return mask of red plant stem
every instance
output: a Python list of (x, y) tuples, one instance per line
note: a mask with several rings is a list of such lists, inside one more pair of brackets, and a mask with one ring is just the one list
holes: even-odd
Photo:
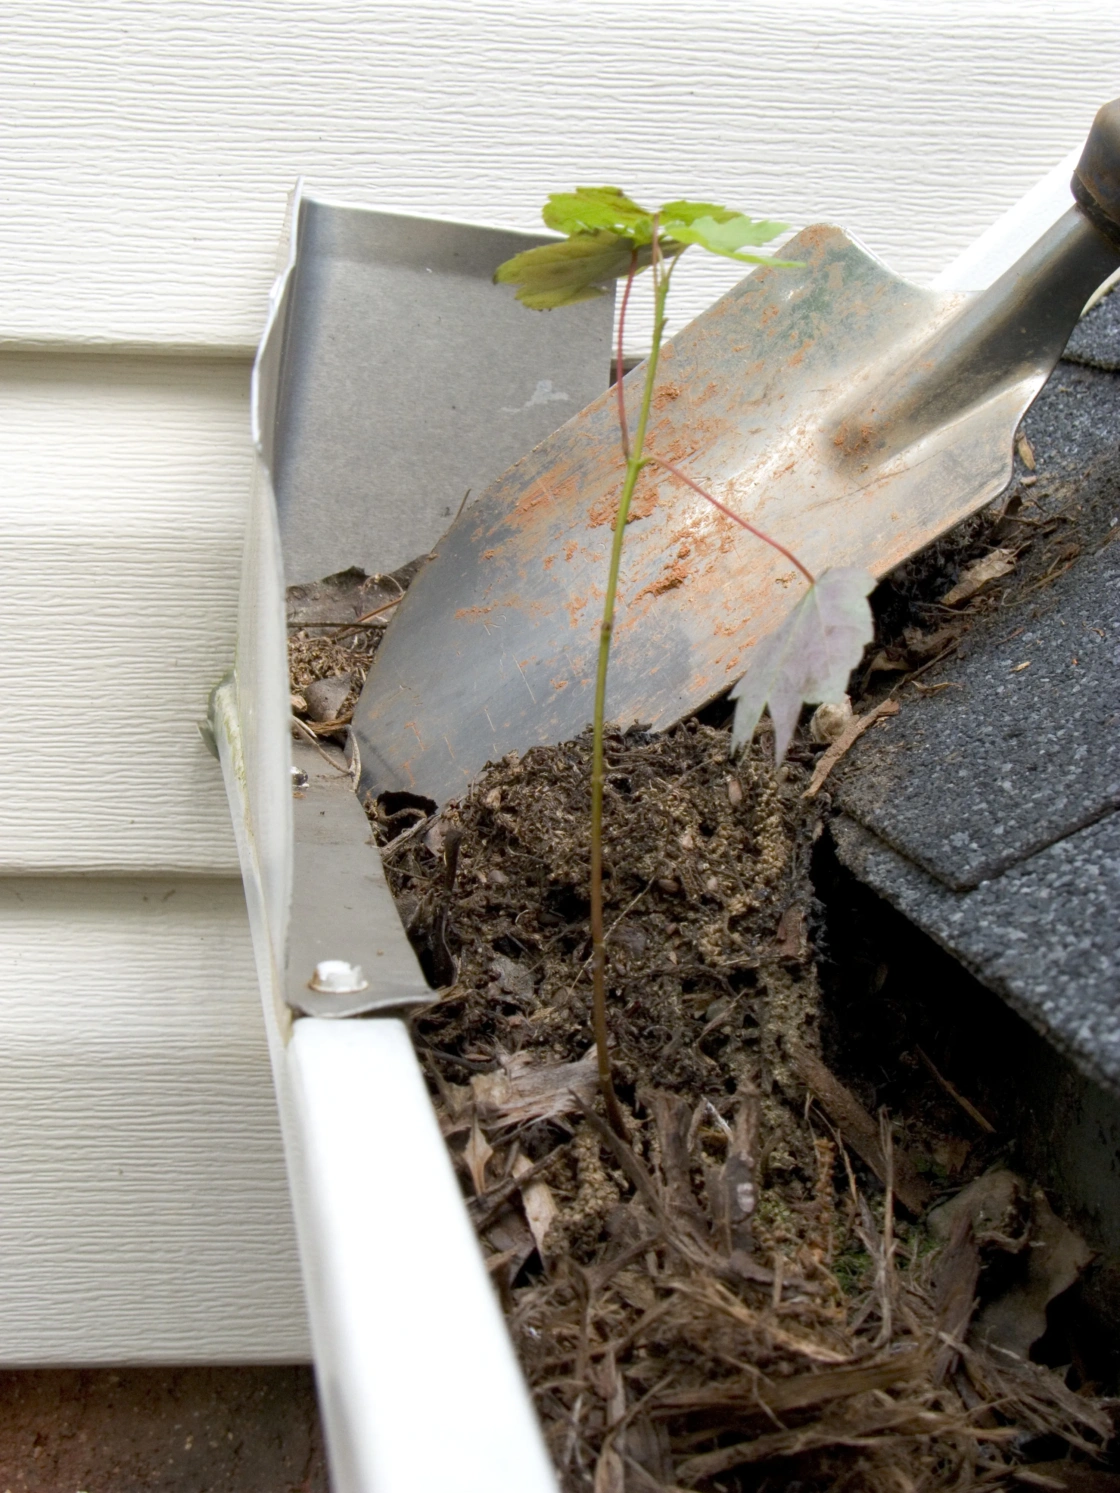
[(764, 532), (747, 521), (703, 488), (691, 478), (674, 465), (656, 455), (650, 454), (647, 459), (662, 468), (687, 485), (726, 516), (788, 559), (802, 574), (811, 585), (815, 584), (815, 577), (792, 552)]
[(633, 249), (631, 253), (630, 266), (620, 308), (618, 328), (616, 363), (616, 382), (620, 436), (624, 460), (628, 460), (630, 455), (630, 446), (623, 385), (623, 353), (624, 347), (623, 332), (628, 303), (637, 268), (637, 250)]

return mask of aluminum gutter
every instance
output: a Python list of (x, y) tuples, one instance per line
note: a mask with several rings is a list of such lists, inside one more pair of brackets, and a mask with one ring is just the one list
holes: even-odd
[[(223, 767), (239, 847), (294, 1203), (334, 1488), (347, 1493), (555, 1493), (555, 1479), (407, 1033), (397, 1014), (295, 1018), (285, 996), (294, 857), (283, 564), (272, 480), (280, 369), (295, 252), (293, 245), (271, 296), (269, 319), (253, 373), (253, 437), (258, 456), (246, 551), (236, 668), (214, 691), (210, 721)], [(1068, 178), (1075, 152), (938, 277), (936, 288), (972, 290), (991, 282), (1069, 208)], [(391, 953), (398, 972), (415, 962), (395, 913), (384, 899), (376, 916), (376, 942)], [(369, 857), (368, 839), (359, 827), (344, 848), (347, 857)], [(296, 901), (326, 893), (297, 880)], [(409, 1000), (397, 987), (396, 1008)]]
[[(555, 1475), (400, 1011), (430, 996), (385, 884), (379, 856), (348, 777), (313, 747), (292, 745), (286, 650), (285, 562), (273, 475), (284, 470), (284, 406), (304, 389), (323, 400), (314, 378), (318, 350), (354, 330), (327, 295), (339, 332), (323, 337), (324, 321), (307, 327), (311, 361), (301, 361), (296, 277), (309, 275), (316, 298), (333, 271), (298, 258), (302, 228), (334, 213), (342, 242), (342, 297), (354, 296), (352, 273), (368, 232), (388, 234), (398, 255), (408, 222), (304, 199), (296, 189), (289, 247), (276, 282), (252, 380), (252, 434), (257, 457), (246, 546), (235, 669), (213, 691), (209, 724), (221, 760), (238, 842), (289, 1173), (333, 1487), (347, 1493), (555, 1493)], [(310, 501), (334, 543), (393, 523), (367, 492), (364, 509), (330, 471), (349, 477), (387, 455), (363, 429), (344, 424), (341, 446), (308, 484)], [(527, 376), (540, 371), (547, 339), (567, 333), (542, 319), (525, 317), (497, 331), (487, 305), (490, 339), (479, 354)], [(392, 284), (360, 287), (353, 315), (373, 319), (361, 348), (373, 347), (375, 376), (392, 381), (401, 375), (383, 356), (385, 337), (398, 329)], [(608, 374), (612, 306), (608, 299), (582, 329), (570, 388)], [(493, 231), (443, 223), (436, 232), (451, 254), (455, 275), (493, 252)], [(361, 967), (360, 992), (332, 999), (308, 990), (308, 977), (326, 956)], [(323, 373), (359, 407), (377, 410), (377, 386), (330, 364)], [(430, 443), (431, 409), (420, 409), (417, 428), (392, 433), (422, 463)], [(322, 429), (307, 432), (314, 454), (323, 456)], [(404, 316), (414, 318), (416, 302), (403, 294)], [(293, 754), (300, 765), (293, 816)], [(297, 580), (305, 542), (295, 537)], [(468, 371), (472, 385), (495, 384)], [(522, 235), (516, 249), (540, 240)]]

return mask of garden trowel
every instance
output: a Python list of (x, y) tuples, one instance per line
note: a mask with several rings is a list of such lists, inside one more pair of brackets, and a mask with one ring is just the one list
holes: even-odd
[[(895, 275), (838, 227), (810, 226), (782, 249), (801, 268), (760, 267), (663, 348), (647, 447), (790, 549), (814, 572), (854, 565), (880, 576), (998, 494), (1010, 479), (1015, 428), (1052, 370), (1088, 298), (1120, 265), (1120, 99), (1099, 111), (1073, 179), (1074, 205), (991, 286), (974, 295), (922, 289)], [(457, 518), (406, 595), (380, 647), (354, 717), (363, 792), (402, 790), (441, 802), (460, 794), (487, 761), (576, 735), (589, 723), (604, 578), (623, 468), (614, 391), (608, 391), (524, 457)], [(607, 715), (614, 722), (664, 728), (732, 685), (747, 669), (752, 646), (786, 616), (806, 584), (794, 567), (661, 468), (645, 467), (636, 492), (626, 539), (609, 674)], [(632, 429), (643, 375), (641, 367), (626, 378), (625, 392)]]

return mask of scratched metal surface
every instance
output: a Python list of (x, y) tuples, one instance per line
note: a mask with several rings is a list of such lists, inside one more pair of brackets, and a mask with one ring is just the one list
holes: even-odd
[[(990, 290), (972, 298), (923, 290), (894, 275), (837, 227), (805, 229), (784, 251), (804, 262), (799, 270), (764, 269), (748, 277), (665, 348), (647, 449), (679, 464), (738, 512), (797, 550), (811, 570), (853, 563), (880, 575), (998, 493), (1010, 477), (1013, 430), (1056, 360), (1085, 299), (1117, 262), (1073, 210)], [(607, 393), (520, 461), (455, 522), (410, 590), (381, 646), (355, 715), (364, 791), (405, 789), (442, 801), (459, 793), (488, 759), (577, 734), (590, 719), (601, 591), (622, 469), (613, 393)], [(663, 727), (724, 690), (744, 671), (752, 644), (780, 621), (802, 584), (792, 566), (665, 473), (647, 468), (637, 490), (624, 558), (608, 694), (608, 716)], [(641, 369), (627, 378), (628, 410), (636, 418)]]
[(532, 315), (490, 283), (495, 267), (514, 254), (548, 241), (550, 237), (335, 205), (303, 195), (296, 206), (297, 253), (283, 343), (273, 476), (288, 583), (317, 579), (352, 565), (388, 573), (431, 548), (458, 509), (466, 489), (481, 493), (517, 459), (609, 384), (613, 295), (578, 305), (563, 317)]

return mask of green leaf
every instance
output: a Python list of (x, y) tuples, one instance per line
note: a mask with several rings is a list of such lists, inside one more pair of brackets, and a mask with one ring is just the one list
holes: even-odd
[[(494, 282), (518, 285), (517, 299), (532, 309), (550, 309), (592, 298), (603, 293), (606, 285), (629, 272), (632, 250), (627, 240), (602, 229), (595, 233), (578, 233), (565, 240), (524, 251), (502, 264), (495, 273)], [(647, 247), (640, 255), (640, 263), (648, 264), (650, 251)]]
[(686, 201), (678, 201), (664, 205), (660, 211), (659, 225), (664, 232), (679, 243), (697, 245), (715, 254), (747, 263), (788, 264), (764, 256), (737, 253), (747, 245), (757, 246), (768, 242), (787, 230), (789, 225), (771, 220), (753, 220), (748, 216), (716, 204)]
[[(637, 252), (636, 271), (651, 264), (654, 216), (612, 185), (551, 194), (542, 214), (546, 225), (568, 235), (567, 240), (526, 251), (499, 266), (494, 281), (518, 285), (517, 299), (532, 309), (549, 310), (602, 295), (610, 282), (628, 275), (633, 250)], [(786, 229), (784, 224), (751, 218), (716, 204), (681, 200), (662, 207), (658, 219), (660, 248), (667, 259), (675, 257), (692, 243), (716, 254), (749, 264), (767, 263), (789, 268), (793, 263), (739, 252), (746, 245), (764, 244)]]
[(781, 624), (753, 648), (750, 667), (730, 694), (736, 705), (732, 741), (733, 752), (750, 740), (767, 703), (775, 730), (775, 761), (782, 760), (791, 740), (802, 703), (838, 703), (845, 694), (850, 673), (858, 665), (864, 648), (874, 635), (873, 619), (867, 598), (876, 583), (872, 576), (859, 568), (841, 567), (823, 572)]
[(547, 227), (569, 235), (594, 233), (605, 230), (638, 246), (652, 243), (652, 214), (635, 203), (616, 187), (605, 186), (596, 188), (579, 187), (573, 193), (553, 193), (541, 213)]

